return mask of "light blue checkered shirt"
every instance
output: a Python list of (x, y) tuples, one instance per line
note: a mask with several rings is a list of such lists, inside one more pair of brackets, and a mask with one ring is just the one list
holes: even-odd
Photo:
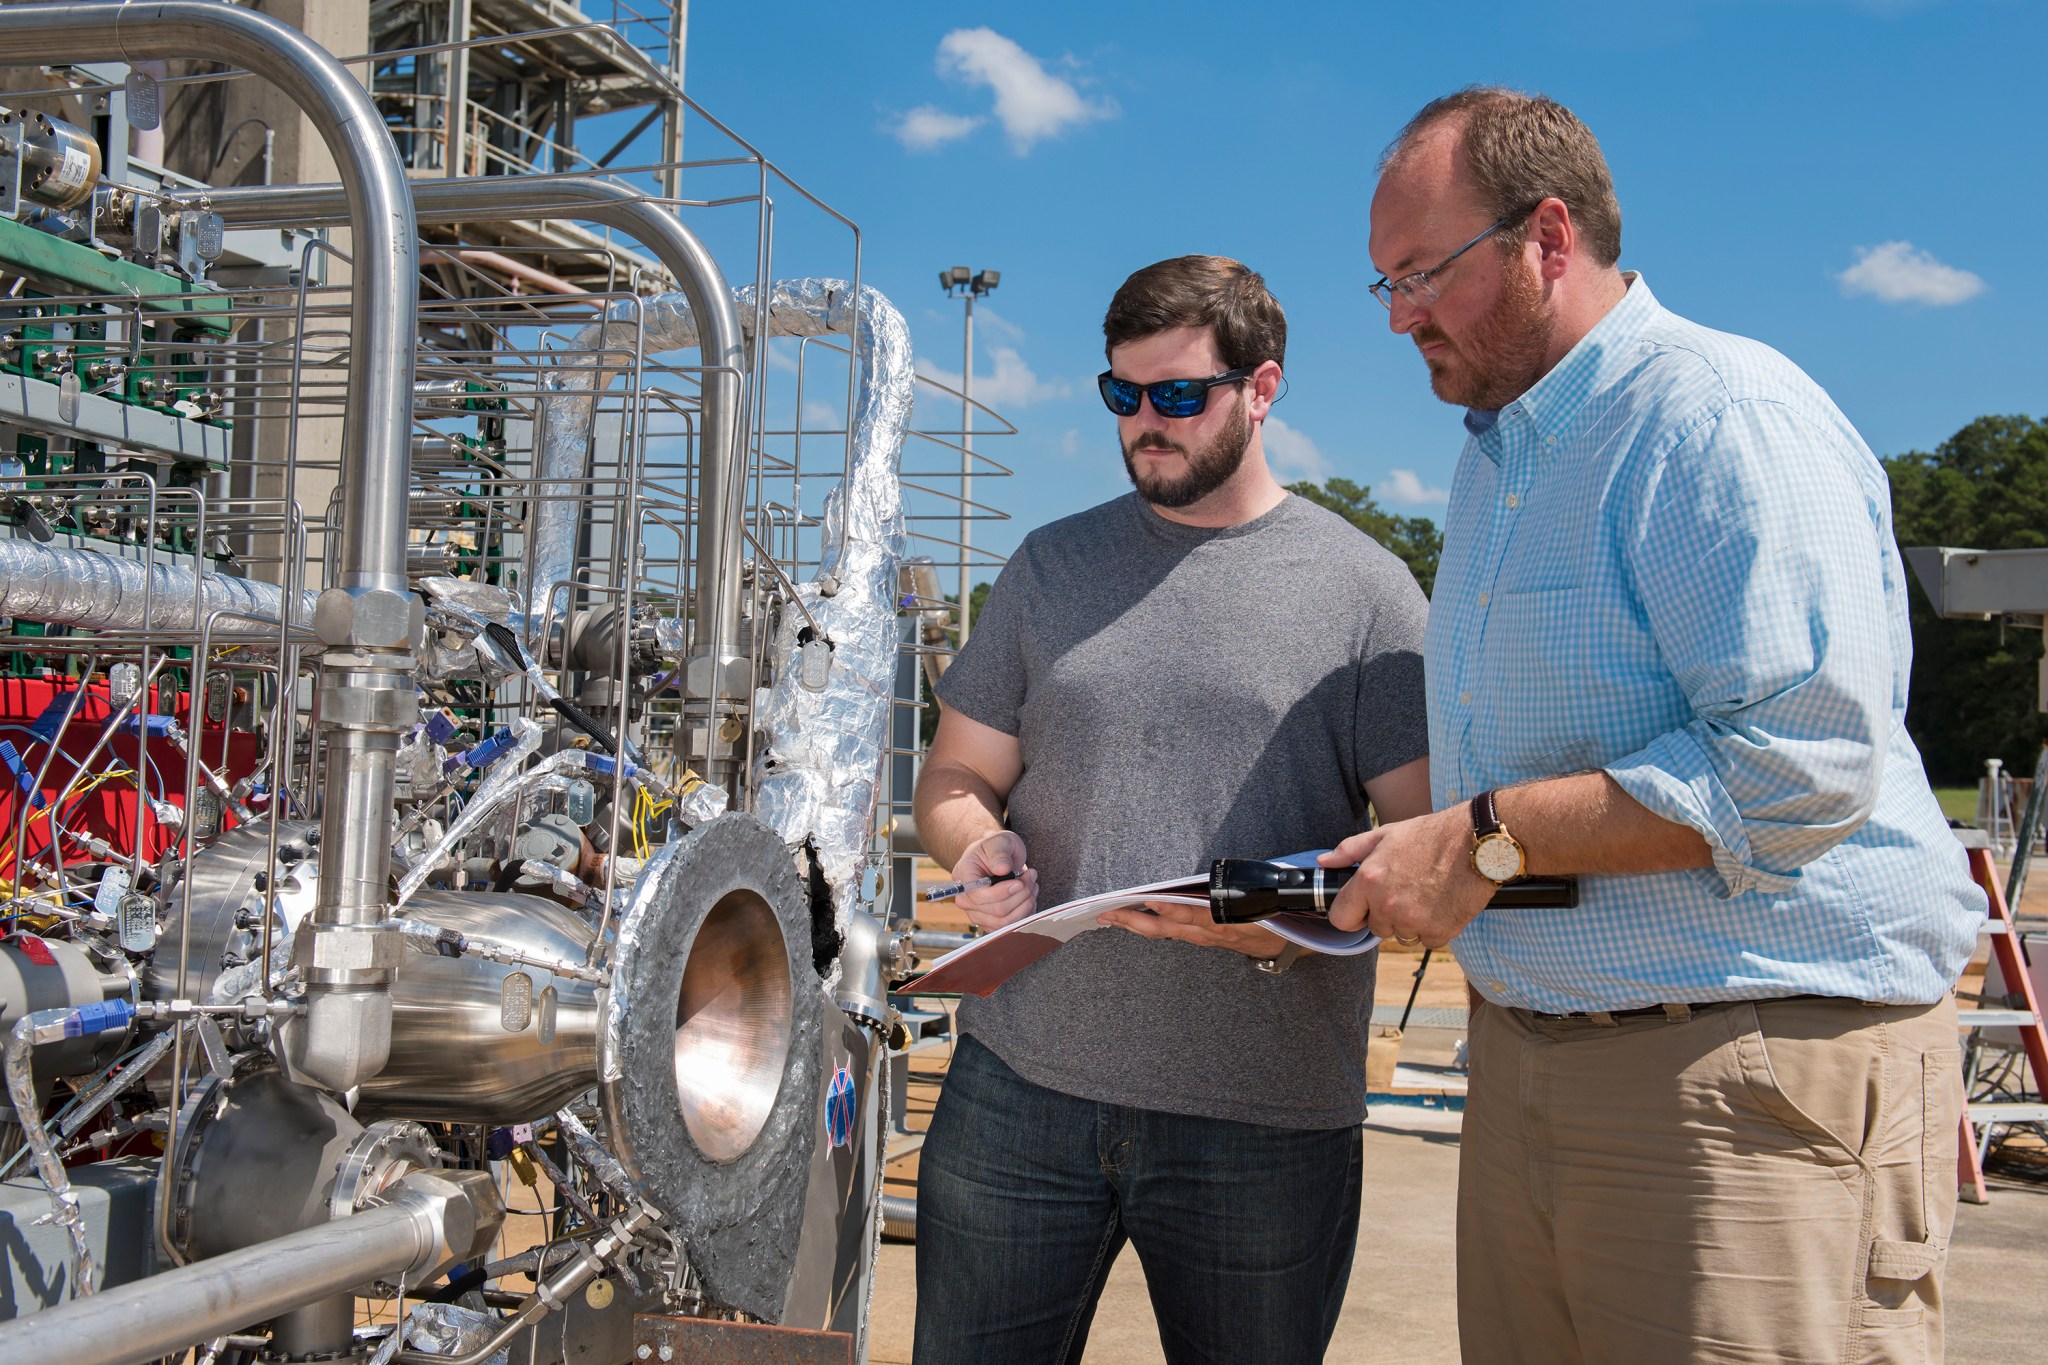
[(1903, 720), (1911, 652), (1905, 585), (1883, 469), (1843, 415), (1803, 372), (1764, 344), (1707, 330), (1663, 310), (1639, 277), (1622, 300), (1544, 379), (1498, 413), (1473, 411), (1451, 498), (1426, 640), (1432, 774), (1439, 808), (1518, 781), (1602, 768), (1654, 814), (1699, 830), (1713, 849), (1713, 869), (1583, 880), (1576, 910), (1487, 910), (1454, 943), (1464, 972), (1492, 1001), (1554, 1013), (1811, 993), (1899, 1004), (1936, 1002), (1953, 983), (1973, 949), (1986, 905), (1931, 793)]

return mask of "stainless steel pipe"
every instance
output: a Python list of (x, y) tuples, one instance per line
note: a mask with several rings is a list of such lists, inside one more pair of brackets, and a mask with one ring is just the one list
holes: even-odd
[(881, 1197), (882, 1235), (892, 1240), (912, 1242), (916, 1241), (916, 1200), (914, 1196), (885, 1195)]
[(388, 1049), (390, 968), (399, 945), (386, 921), (390, 806), (396, 738), (417, 712), (409, 649), (413, 618), (405, 571), (418, 240), (407, 176), (381, 116), (363, 86), (306, 34), (260, 12), (205, 0), (0, 6), (0, 51), (14, 64), (202, 58), (236, 65), (268, 80), (305, 112), (336, 159), (354, 241), (348, 381), (343, 433), (340, 580), (320, 595), (313, 624), (330, 649), (322, 665), (321, 724), (332, 750), (324, 790), (323, 832), (326, 866), (313, 921), (297, 948), (308, 985), (308, 1010), (290, 1058), (297, 1076), (340, 1092), (381, 1069)]
[(35, 1361), (39, 1365), (140, 1365), (256, 1323), (351, 1292), (374, 1281), (419, 1283), (488, 1246), (504, 1215), (488, 1172), (416, 1172), (401, 1181), (385, 1204), (241, 1250), (216, 1256), (84, 1299), (76, 1299), (0, 1326), (0, 1361)]
[[(715, 696), (727, 664), (736, 659), (747, 452), (741, 434), (745, 357), (741, 318), (722, 272), (708, 250), (672, 210), (617, 182), (593, 177), (562, 178), (488, 177), (415, 182), (412, 188), (417, 222), (430, 224), (576, 218), (605, 225), (637, 238), (674, 275), (694, 317), (703, 365), (702, 506), (709, 510), (699, 527), (695, 568), (698, 606), (691, 648), (710, 677), (692, 677), (692, 690)], [(269, 185), (208, 190), (208, 207), (235, 226), (283, 228), (343, 223), (343, 191), (336, 185)], [(578, 522), (576, 504), (559, 495), (537, 504), (535, 570), (529, 614), (536, 621), (545, 613), (548, 595), (566, 576), (573, 561)], [(543, 467), (535, 471), (542, 482), (580, 480), (585, 470)]]
[(912, 945), (915, 949), (932, 951), (941, 954), (950, 953), (977, 940), (977, 935), (945, 931), (918, 929), (912, 933)]

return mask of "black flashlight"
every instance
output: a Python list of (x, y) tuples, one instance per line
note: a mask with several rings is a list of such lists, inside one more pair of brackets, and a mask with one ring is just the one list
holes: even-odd
[[(1281, 912), (1305, 912), (1326, 917), (1339, 891), (1351, 878), (1356, 868), (1297, 867), (1253, 859), (1218, 859), (1213, 861), (1208, 890), (1213, 921), (1224, 924), (1252, 922)], [(1489, 908), (1574, 908), (1578, 902), (1576, 878), (1526, 878), (1501, 885), (1489, 902)]]

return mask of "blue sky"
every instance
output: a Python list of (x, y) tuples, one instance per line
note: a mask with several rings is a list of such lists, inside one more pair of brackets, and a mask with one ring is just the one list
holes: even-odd
[[(1880, 455), (1930, 447), (1982, 413), (2048, 413), (2048, 343), (2042, 326), (2045, 151), (2039, 70), (2048, 24), (2027, 0), (1568, 0), (1553, 4), (1078, 4), (984, 5), (786, 0), (778, 5), (699, 3), (690, 12), (686, 83), (691, 95), (863, 229), (863, 276), (903, 308), (927, 364), (958, 374), (961, 306), (941, 296), (935, 272), (954, 263), (1002, 270), (1002, 286), (978, 312), (976, 390), (1020, 429), (982, 447), (1017, 473), (987, 494), (1015, 520), (977, 529), (977, 543), (1005, 551), (1029, 528), (1126, 490), (1111, 419), (1094, 394), (1103, 306), (1136, 266), (1189, 251), (1233, 255), (1261, 270), (1290, 315), (1289, 386), (1267, 445), (1285, 473), (1357, 479), (1396, 511), (1440, 516), (1461, 436), (1456, 412), (1431, 396), (1411, 344), (1388, 333), (1363, 250), (1374, 160), (1385, 142), (1426, 99), (1475, 81), (1542, 91), (1570, 105), (1604, 142), (1625, 216), (1624, 266), (1642, 271), (1667, 307), (1778, 347), (1825, 385)], [(781, 275), (843, 273), (851, 267), (846, 233), (785, 197), (778, 202), (774, 270)], [(694, 133), (686, 156), (718, 154), (714, 135)]]

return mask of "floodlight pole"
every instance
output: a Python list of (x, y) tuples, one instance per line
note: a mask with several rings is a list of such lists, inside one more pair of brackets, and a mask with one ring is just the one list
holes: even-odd
[(972, 482), (972, 389), (974, 293), (970, 287), (965, 293), (965, 309), (963, 359), (963, 419), (959, 537), (961, 557), (959, 584), (958, 646), (963, 648), (969, 637), (971, 621), (971, 531), (970, 503)]
[(958, 289), (965, 305), (962, 388), (963, 414), (960, 510), (958, 538), (961, 553), (958, 594), (958, 646), (965, 647), (971, 628), (971, 558), (972, 423), (973, 307), (976, 298), (990, 292), (999, 284), (1000, 272), (992, 270), (971, 271), (965, 267), (956, 266), (940, 272), (942, 287), (950, 297)]

